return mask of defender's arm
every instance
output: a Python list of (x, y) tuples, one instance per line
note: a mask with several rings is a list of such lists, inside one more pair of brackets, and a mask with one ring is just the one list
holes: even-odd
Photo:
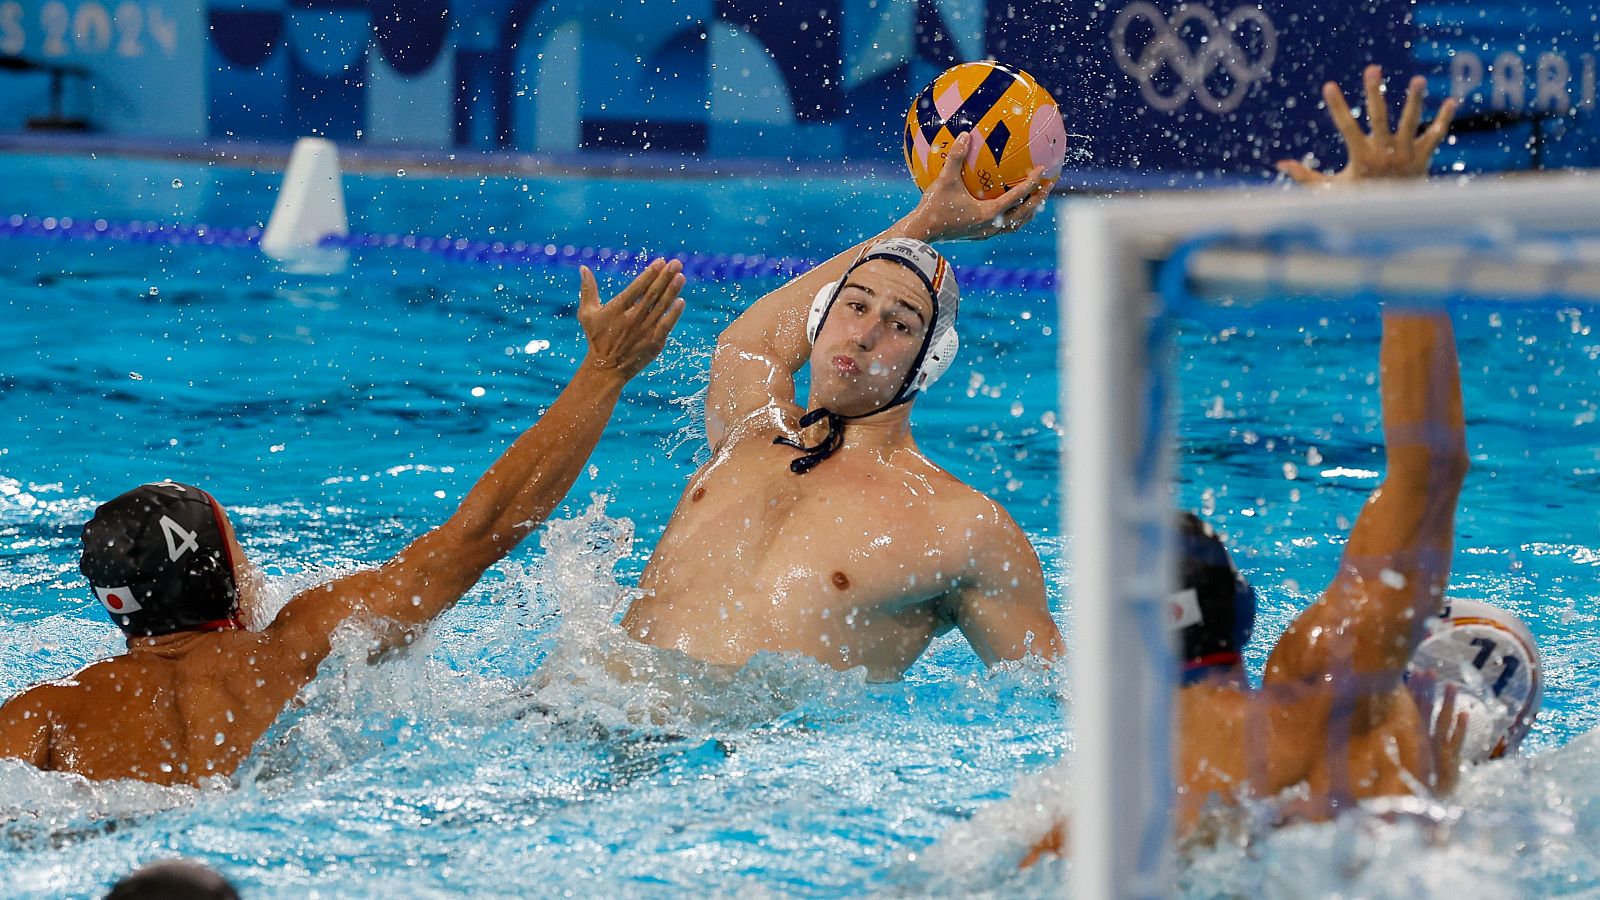
[(998, 505), (983, 515), (996, 520), (987, 539), (973, 542), (968, 571), (952, 599), (950, 611), (957, 626), (986, 666), (1031, 655), (1053, 660), (1061, 656), (1063, 649), (1061, 635), (1048, 608), (1043, 576), (1038, 557), (1022, 530)]
[[(929, 242), (962, 239), (979, 239), (1023, 227), (1041, 207), (1048, 191), (1038, 189), (1044, 169), (1036, 169), (1028, 180), (992, 201), (975, 200), (962, 183), (958, 165), (945, 165), (913, 211), (880, 234), (841, 253), (761, 298), (721, 333), (713, 359), (711, 380), (706, 403), (707, 440), (714, 449), (723, 443), (731, 426), (773, 403), (792, 404), (795, 393), (794, 376), (806, 363), (811, 349), (806, 338), (806, 322), (812, 300), (822, 287), (841, 278), (867, 242), (903, 236)], [(970, 138), (964, 134), (952, 144), (948, 157), (959, 160), (969, 152)]]
[(448, 609), (492, 566), (544, 521), (574, 483), (602, 434), (625, 384), (658, 355), (684, 306), (678, 295), (683, 283), (679, 265), (658, 260), (612, 301), (602, 306), (592, 272), (583, 268), (579, 318), (589, 339), (589, 351), (571, 382), (537, 423), (513, 442), (466, 496), (456, 513), (440, 526), (416, 540), (388, 563), (304, 592), (289, 602), (270, 627), (285, 653), (297, 655), (307, 674), (327, 655), (332, 631), (346, 619), (359, 614), (408, 626), (421, 626)]
[[(1336, 671), (1358, 676), (1357, 692), (1373, 700), (1389, 696), (1399, 683), (1400, 673), (1420, 637), (1425, 617), (1437, 610), (1448, 577), (1456, 502), (1467, 467), (1459, 369), (1448, 313), (1398, 310), (1384, 314), (1380, 364), (1380, 389), (1388, 470), (1385, 480), (1367, 501), (1351, 533), (1336, 576), (1322, 598), (1292, 624), (1268, 660), (1266, 682), (1319, 678)], [(1349, 152), (1349, 165), (1334, 177), (1322, 176), (1290, 161), (1278, 168), (1304, 183), (1317, 184), (1425, 176), (1431, 155), (1445, 136), (1457, 105), (1454, 100), (1444, 100), (1434, 121), (1419, 132), (1426, 82), (1418, 76), (1410, 81), (1397, 129), (1391, 132), (1380, 67), (1364, 69), (1365, 106), (1372, 127), (1363, 133), (1341, 91), (1330, 81), (1322, 92)], [(1370, 724), (1374, 715), (1357, 717)]]
[(1274, 649), (1266, 669), (1267, 682), (1315, 678), (1334, 673), (1356, 674), (1367, 694), (1391, 691), (1400, 683), (1401, 671), (1423, 634), (1425, 618), (1438, 612), (1449, 576), (1454, 519), (1459, 494), (1468, 466), (1458, 365), (1451, 322), (1447, 313), (1402, 311), (1385, 313), (1380, 361), (1381, 392), (1388, 472), (1380, 486), (1369, 496), (1353, 527), (1336, 576), (1321, 599), (1297, 618)]

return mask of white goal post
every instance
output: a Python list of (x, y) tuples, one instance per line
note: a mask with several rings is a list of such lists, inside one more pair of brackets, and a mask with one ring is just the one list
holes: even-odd
[[(1600, 174), (1562, 174), (1457, 181), (1386, 182), (1316, 190), (1205, 191), (1144, 197), (1074, 198), (1058, 205), (1062, 384), (1064, 533), (1067, 539), (1071, 697), (1076, 745), (1069, 798), (1073, 896), (1082, 899), (1163, 896), (1172, 893), (1169, 808), (1171, 773), (1170, 718), (1173, 654), (1164, 608), (1172, 580), (1167, 534), (1173, 510), (1169, 390), (1173, 368), (1156, 297), (1153, 271), (1177, 247), (1201, 235), (1225, 232), (1247, 240), (1195, 253), (1186, 276), (1196, 282), (1345, 287), (1356, 285), (1382, 292), (1439, 289), (1497, 297), (1560, 295), (1600, 299)], [(1291, 228), (1342, 238), (1411, 232), (1455, 237), (1377, 260), (1309, 248), (1283, 253), (1250, 250), (1247, 241)], [(1579, 240), (1545, 233), (1581, 231), (1592, 237)]]

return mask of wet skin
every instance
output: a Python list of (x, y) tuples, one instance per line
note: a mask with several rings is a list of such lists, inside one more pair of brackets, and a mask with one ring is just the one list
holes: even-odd
[[(317, 661), (270, 634), (238, 630), (222, 632), (185, 632), (157, 637), (130, 638), (125, 654), (92, 664), (71, 677), (36, 687), (7, 704), (0, 718), (0, 746), (27, 751), (11, 753), (41, 769), (72, 772), (96, 779), (132, 778), (166, 785), (195, 784), (209, 776), (231, 774), (297, 691), (313, 675)], [(241, 612), (248, 616), (259, 604), (259, 578), (245, 559), (226, 517), (222, 518), (241, 595)]]
[[(641, 580), (642, 593), (622, 622), (635, 639), (733, 667), (762, 651), (803, 653), (841, 670), (861, 665), (874, 680), (899, 678), (938, 634), (958, 627), (985, 663), (1060, 654), (1060, 635), (1048, 611), (1038, 558), (1022, 531), (1000, 506), (921, 455), (910, 432), (911, 402), (845, 424), (843, 447), (803, 475), (789, 470), (798, 451), (772, 443), (778, 435), (815, 445), (825, 433), (825, 423), (800, 434), (793, 376), (805, 365), (812, 367), (809, 405), (849, 416), (867, 415), (895, 397), (932, 321), (933, 301), (917, 275), (894, 261), (872, 260), (853, 271), (812, 347), (803, 336), (807, 309), (818, 288), (841, 277), (859, 251), (854, 248), (761, 300), (725, 331), (718, 343), (707, 404), (707, 430), (713, 456), (689, 481)], [(973, 202), (956, 180), (960, 196), (932, 187), (917, 212), (882, 235), (936, 239), (948, 235), (954, 215), (941, 202)], [(1004, 199), (1002, 206), (1024, 223), (1042, 201), (1033, 182)]]
[[(129, 637), (126, 653), (90, 665), (71, 677), (31, 688), (0, 706), (0, 758), (18, 758), (41, 769), (70, 772), (96, 779), (130, 778), (167, 785), (197, 785), (212, 776), (230, 776), (331, 651), (333, 631), (353, 619), (370, 629), (374, 653), (402, 647), (475, 584), (487, 568), (505, 556), (551, 513), (584, 467), (628, 381), (658, 355), (683, 308), (679, 265), (658, 260), (612, 301), (601, 305), (593, 275), (584, 268), (578, 317), (588, 338), (588, 352), (571, 381), (541, 419), (514, 441), (470, 491), (455, 514), (386, 563), (299, 593), (261, 631), (185, 632), (155, 637)], [(224, 514), (222, 518), (246, 622), (261, 611), (259, 581)]]

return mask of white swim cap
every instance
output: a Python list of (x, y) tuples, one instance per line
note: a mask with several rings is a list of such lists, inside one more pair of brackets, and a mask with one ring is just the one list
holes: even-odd
[(1462, 746), (1462, 761), (1479, 762), (1513, 753), (1530, 729), (1542, 701), (1542, 668), (1537, 646), (1525, 623), (1509, 611), (1475, 600), (1451, 600), (1441, 616), (1428, 620), (1428, 634), (1416, 649), (1405, 674), (1408, 680), (1426, 673), (1436, 681), (1434, 700), (1440, 702), (1444, 686), (1452, 683), (1457, 689), (1456, 710), (1467, 714), (1467, 733)]
[(955, 325), (959, 304), (959, 291), (953, 271), (946, 260), (930, 244), (910, 238), (889, 238), (868, 245), (840, 279), (823, 287), (813, 300), (807, 323), (807, 337), (813, 344), (851, 272), (873, 259), (886, 259), (899, 263), (917, 274), (934, 302), (933, 318), (916, 361), (896, 397), (885, 409), (904, 402), (939, 379), (949, 368), (959, 347)]

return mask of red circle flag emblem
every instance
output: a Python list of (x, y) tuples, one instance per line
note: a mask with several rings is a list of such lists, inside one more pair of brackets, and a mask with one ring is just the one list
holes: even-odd
[(100, 602), (111, 612), (115, 614), (124, 614), (139, 611), (143, 607), (134, 597), (129, 587), (122, 587), (102, 588), (97, 586), (93, 588)]

